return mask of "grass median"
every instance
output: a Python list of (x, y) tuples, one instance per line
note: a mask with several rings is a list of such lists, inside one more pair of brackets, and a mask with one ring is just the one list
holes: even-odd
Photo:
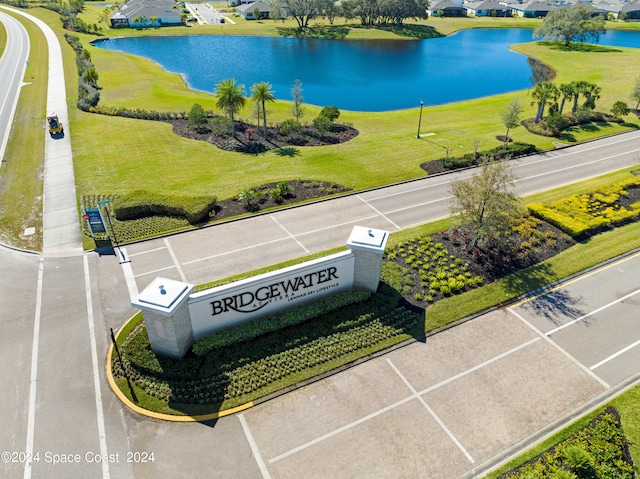
[[(24, 25), (32, 42), (29, 57), (29, 62), (23, 80), (26, 84), (22, 87), (9, 138), (0, 170), (0, 242), (27, 249), (38, 250), (42, 249), (42, 202), (43, 186), (42, 179), (44, 150), (47, 84), (48, 49), (42, 32), (30, 21), (7, 10), (1, 11), (13, 16)], [(25, 235), (25, 228), (35, 227), (35, 234)]]

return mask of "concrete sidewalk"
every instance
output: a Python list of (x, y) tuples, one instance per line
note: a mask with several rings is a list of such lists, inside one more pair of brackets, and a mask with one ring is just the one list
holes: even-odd
[(45, 35), (49, 52), (49, 65), (46, 112), (56, 112), (64, 128), (64, 135), (50, 136), (47, 131), (45, 118), (43, 118), (43, 133), (45, 140), (43, 214), (43, 248), (45, 253), (68, 253), (83, 252), (76, 194), (67, 104), (66, 89), (61, 46), (54, 32), (47, 24), (35, 17), (16, 9), (8, 9), (35, 23)]

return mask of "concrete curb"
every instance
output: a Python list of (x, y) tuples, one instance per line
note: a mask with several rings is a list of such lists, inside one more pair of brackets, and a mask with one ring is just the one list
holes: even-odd
[[(202, 422), (234, 414), (260, 404), (264, 403), (332, 376), (349, 369), (417, 342), (424, 342), (427, 338), (448, 330), (495, 310), (508, 307), (551, 290), (560, 285), (571, 281), (576, 278), (636, 255), (640, 255), (640, 248), (630, 251), (532, 291), (528, 292), (446, 325), (428, 332), (416, 338), (412, 338), (350, 362), (331, 370), (234, 408), (214, 413), (195, 416), (176, 416), (152, 412), (142, 408), (133, 403), (126, 397), (115, 383), (111, 369), (111, 358), (113, 351), (113, 344), (110, 345), (107, 355), (106, 370), (107, 378), (111, 388), (116, 395), (128, 408), (145, 416), (157, 419), (178, 422)], [(640, 381), (640, 372), (586, 403), (575, 411), (553, 423), (542, 431), (554, 426), (558, 429), (557, 423), (564, 425), (598, 407), (602, 402), (611, 399), (607, 394), (611, 394), (630, 381), (634, 384)], [(126, 325), (133, 320), (133, 316), (116, 332), (116, 339)], [(590, 409), (584, 412), (579, 411), (596, 401)], [(496, 458), (504, 462), (506, 452)], [(520, 452), (526, 446), (521, 446), (516, 452)], [(492, 462), (491, 469), (499, 465)], [(527, 448), (537, 442), (531, 442)], [(545, 436), (552, 434), (544, 432)], [(524, 441), (534, 441), (532, 438)], [(466, 479), (467, 475), (460, 478)], [(508, 457), (514, 456), (515, 452)]]
[(458, 479), (469, 479), (481, 477), (498, 468), (504, 465), (521, 453), (541, 443), (580, 418), (594, 411), (616, 397), (629, 390), (640, 383), (640, 372), (639, 372), (613, 387), (588, 401), (579, 407), (528, 437), (488, 460), (464, 474), (458, 477)]
[[(229, 415), (237, 413), (252, 407), (254, 403), (250, 402), (227, 410), (203, 415), (186, 416), (180, 416), (154, 412), (144, 409), (130, 401), (126, 395), (120, 389), (115, 382), (111, 368), (111, 359), (114, 347), (113, 343), (111, 343), (107, 352), (105, 368), (107, 381), (111, 389), (127, 408), (137, 413), (150, 418), (173, 422), (203, 422), (217, 419)], [(135, 317), (131, 317), (115, 334), (116, 340), (124, 328)]]

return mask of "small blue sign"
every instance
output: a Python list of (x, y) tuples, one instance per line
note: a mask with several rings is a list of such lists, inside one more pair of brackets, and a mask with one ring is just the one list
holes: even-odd
[(106, 233), (107, 231), (99, 208), (85, 208), (85, 217), (91, 230), (92, 234), (99, 233)]

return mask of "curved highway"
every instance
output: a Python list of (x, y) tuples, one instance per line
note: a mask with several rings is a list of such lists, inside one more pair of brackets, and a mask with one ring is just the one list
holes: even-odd
[(8, 42), (0, 60), (0, 95), (0, 167), (1, 167), (13, 120), (19, 97), (19, 93), (24, 76), (29, 55), (29, 39), (26, 31), (16, 19), (0, 11), (0, 21), (6, 26)]
[[(354, 223), (393, 231), (447, 215), (448, 182), (470, 176), (471, 170), (387, 187), (124, 247), (130, 263), (119, 264), (119, 257), (80, 253), (34, 255), (1, 248), (0, 303), (0, 363), (3, 367), (0, 397), (5, 413), (0, 416), (0, 476), (11, 478), (127, 478), (205, 476), (246, 478), (307, 477), (458, 477), (555, 420), (637, 378), (640, 341), (634, 321), (638, 295), (638, 254), (570, 284), (546, 303), (541, 298), (477, 320), (409, 348), (405, 348), (240, 414), (201, 424), (168, 424), (128, 412), (109, 390), (103, 373), (110, 328), (118, 329), (133, 312), (129, 299), (158, 276), (198, 283), (343, 245)], [(638, 163), (640, 132), (634, 132), (513, 161), (520, 195), (558, 186)], [(592, 334), (596, 331), (613, 331), (606, 322), (616, 320), (616, 335)], [(581, 334), (589, 341), (589, 353), (581, 356)], [(496, 387), (515, 394), (510, 397), (492, 394)], [(559, 297), (565, 298), (564, 309), (554, 313)], [(536, 410), (537, 400), (545, 404), (545, 415)], [(549, 324), (549, 317), (561, 318), (563, 325)], [(461, 369), (450, 368), (452, 353)]]

